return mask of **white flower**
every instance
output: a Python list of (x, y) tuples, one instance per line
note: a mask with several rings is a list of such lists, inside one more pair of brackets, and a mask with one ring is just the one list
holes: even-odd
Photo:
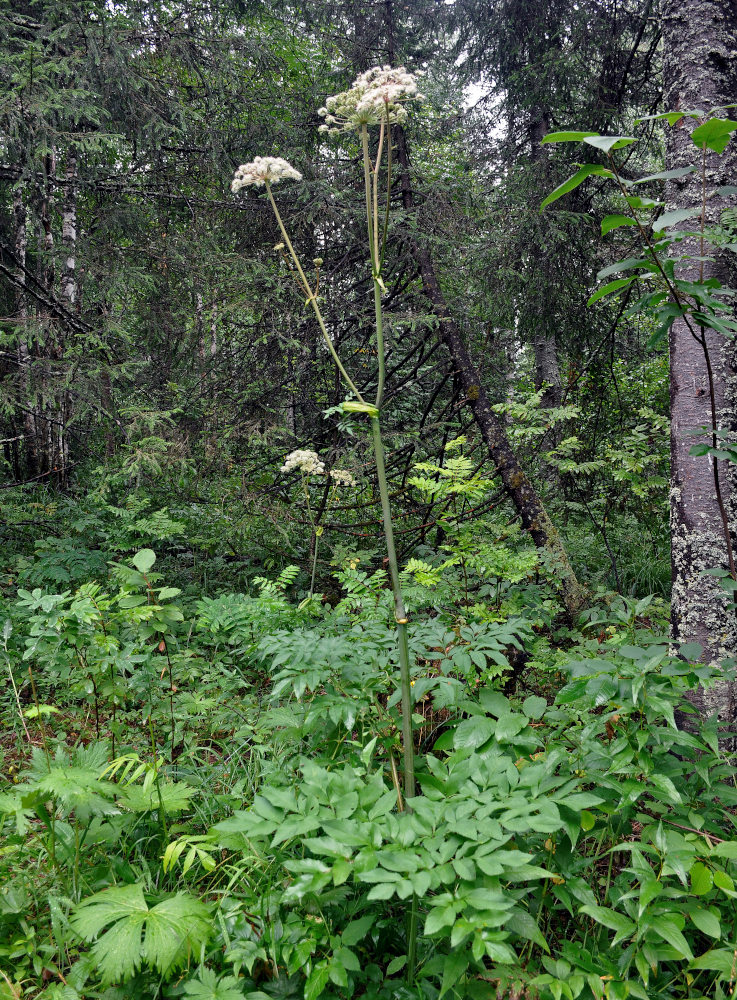
[(307, 475), (325, 475), (325, 467), (323, 463), (316, 452), (309, 450), (295, 450), (286, 456), (285, 462), (280, 471), (285, 472), (289, 472), (294, 469), (298, 469), (303, 473)]
[(383, 122), (403, 124), (407, 118), (406, 101), (424, 99), (418, 91), (415, 75), (407, 71), (404, 67), (392, 68), (386, 65), (373, 67), (357, 77), (351, 89), (328, 98), (325, 107), (319, 109), (318, 114), (325, 119), (325, 124), (318, 127), (321, 132), (335, 132), (354, 129), (363, 125), (374, 125)]
[(355, 478), (349, 470), (337, 469), (332, 469), (329, 474), (338, 486), (356, 486), (357, 484)]
[(232, 193), (237, 193), (240, 189), (251, 185), (260, 186), (266, 183), (276, 183), (282, 180), (302, 180), (302, 175), (285, 160), (279, 157), (256, 157), (253, 161), (239, 166), (235, 173), (231, 186)]

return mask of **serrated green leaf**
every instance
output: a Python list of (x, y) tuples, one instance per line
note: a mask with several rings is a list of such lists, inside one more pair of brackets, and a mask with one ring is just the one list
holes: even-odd
[(314, 966), (306, 981), (304, 994), (305, 1000), (319, 1000), (330, 978), (330, 970), (326, 962), (320, 962)]
[(364, 938), (373, 925), (376, 918), (371, 914), (352, 921), (344, 929), (341, 936), (343, 943), (347, 946), (352, 946)]
[(156, 592), (158, 601), (170, 599), (178, 596), (182, 593), (181, 589), (173, 587), (163, 587)]
[(496, 739), (500, 742), (504, 742), (512, 740), (528, 725), (529, 721), (526, 716), (516, 713), (508, 713), (499, 717), (495, 730)]
[(443, 906), (435, 906), (431, 908), (426, 918), (424, 932), (426, 935), (430, 936), (445, 927), (451, 926), (455, 922), (456, 916), (456, 907), (452, 904), (447, 904)]
[(159, 780), (158, 790), (154, 782), (148, 787), (141, 785), (128, 785), (119, 790), (119, 802), (122, 807), (136, 813), (142, 813), (162, 809), (168, 814), (173, 814), (184, 811), (189, 807), (190, 801), (196, 793), (195, 789), (182, 782), (174, 783)]
[(711, 876), (714, 880), (714, 884), (718, 889), (722, 889), (726, 892), (734, 892), (734, 883), (728, 874), (718, 869), (712, 873)]
[(665, 796), (666, 800), (672, 804), (681, 804), (682, 798), (671, 779), (665, 775), (654, 773), (649, 777), (652, 784)]
[(537, 720), (543, 716), (548, 707), (547, 700), (541, 696), (531, 695), (524, 700), (522, 707), (523, 712), (529, 719)]
[(182, 893), (166, 898), (149, 909), (140, 884), (105, 889), (83, 901), (77, 906), (70, 919), (74, 931), (88, 944), (93, 942), (91, 954), (105, 986), (121, 978), (130, 978), (144, 964), (166, 977), (185, 964), (192, 954), (199, 954), (200, 947), (208, 940), (212, 930), (212, 922), (208, 907), (198, 899)]
[(498, 717), (503, 714), (507, 714), (510, 710), (510, 703), (508, 698), (500, 692), (496, 691), (489, 687), (483, 687), (479, 693), (479, 702), (484, 711), (491, 715)]
[(407, 957), (406, 955), (401, 955), (394, 958), (387, 967), (385, 975), (389, 977), (400, 971), (406, 965)]
[(397, 886), (397, 882), (381, 882), (374, 885), (369, 892), (367, 896), (367, 900), (385, 900), (393, 897)]
[(194, 1000), (243, 1000), (243, 993), (238, 979), (233, 976), (226, 976), (219, 979), (215, 971), (205, 968), (201, 968), (196, 979), (190, 980), (184, 983), (184, 994)]
[(712, 847), (711, 856), (734, 860), (737, 859), (737, 841), (724, 841), (724, 842), (717, 844)]
[(515, 909), (510, 912), (507, 918), (504, 925), (505, 930), (519, 935), (527, 939), (532, 941), (549, 953), (550, 949), (535, 919), (525, 910), (519, 909)]

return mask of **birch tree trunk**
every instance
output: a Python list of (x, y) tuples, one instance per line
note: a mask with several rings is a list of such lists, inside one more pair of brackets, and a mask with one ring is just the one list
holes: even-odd
[[(719, 503), (712, 457), (690, 457), (691, 445), (704, 439), (688, 433), (711, 424), (711, 403), (706, 353), (683, 321), (675, 322), (670, 335), (672, 595), (672, 637), (675, 643), (696, 642), (702, 645), (704, 662), (718, 662), (737, 653), (737, 622), (728, 597), (713, 577), (702, 575), (706, 569), (727, 566), (724, 514), (733, 537), (737, 526), (735, 515), (737, 495), (724, 462), (718, 462), (717, 474), (723, 505)], [(662, 0), (664, 58), (664, 102), (666, 111), (721, 108), (737, 99), (737, 0)], [(720, 155), (707, 151), (704, 161), (689, 134), (699, 122), (685, 117), (667, 131), (667, 168), (697, 165), (700, 172), (667, 183), (667, 208), (702, 209), (702, 165), (706, 180), (706, 225), (717, 223), (725, 208), (735, 208), (736, 198), (716, 195), (719, 185), (734, 184), (737, 177), (737, 139)], [(703, 330), (713, 375), (717, 420), (722, 429), (734, 428), (737, 398), (734, 345), (715, 332)], [(736, 704), (734, 686), (724, 682), (706, 691), (698, 691), (692, 700), (703, 718), (718, 712), (723, 726), (733, 728)], [(695, 281), (716, 277), (724, 285), (735, 285), (733, 266), (726, 255), (706, 246), (707, 262), (695, 260), (677, 269), (678, 278)], [(676, 245), (677, 252), (698, 258), (702, 255), (697, 237)], [(717, 116), (733, 118), (735, 114), (722, 110)], [(682, 226), (693, 228), (693, 221)]]

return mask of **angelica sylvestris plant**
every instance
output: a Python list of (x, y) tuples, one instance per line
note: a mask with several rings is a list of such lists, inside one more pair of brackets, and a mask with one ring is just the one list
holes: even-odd
[[(318, 522), (311, 505), (309, 490), (309, 478), (313, 475), (322, 476), (326, 474), (325, 466), (316, 452), (309, 450), (303, 450), (297, 449), (286, 456), (285, 463), (279, 470), (285, 474), (298, 469), (300, 473), (308, 517), (313, 529), (314, 538), (313, 561), (309, 594), (308, 600), (313, 598), (319, 541), (324, 529)], [(350, 470), (332, 469), (328, 474), (332, 484), (332, 493), (334, 497), (339, 487), (348, 487), (356, 485), (356, 481)]]
[[(326, 120), (321, 130), (328, 132), (359, 131), (363, 153), (367, 227), (374, 292), (378, 364), (378, 376), (375, 400), (372, 405), (361, 394), (340, 360), (326, 327), (317, 296), (318, 289), (310, 283), (292, 244), (272, 194), (272, 184), (289, 179), (300, 180), (302, 175), (283, 159), (275, 157), (258, 157), (238, 168), (231, 186), (234, 193), (248, 186), (264, 186), (284, 242), (276, 247), (289, 258), (294, 266), (299, 285), (314, 313), (326, 344), (346, 384), (356, 398), (343, 404), (346, 412), (366, 413), (371, 421), (374, 448), (397, 623), (402, 684), (405, 794), (410, 798), (414, 793), (409, 662), (406, 631), (407, 617), (400, 586), (386, 480), (383, 445), (380, 430), (380, 413), (384, 395), (385, 367), (381, 294), (384, 287), (381, 275), (386, 235), (391, 184), (391, 143), (386, 141), (389, 125), (407, 120), (407, 101), (421, 99), (414, 76), (403, 67), (395, 69), (386, 66), (373, 68), (358, 76), (351, 89), (329, 98), (320, 113)], [(380, 169), (385, 147), (388, 159), (384, 216), (381, 221), (379, 207)], [(368, 131), (369, 126), (379, 126), (379, 137), (375, 161), (369, 154)], [(289, 468), (300, 467), (304, 475), (305, 467), (297, 458)], [(311, 466), (308, 473), (317, 471), (317, 466)]]
[[(381, 295), (385, 289), (382, 272), (389, 217), (391, 186), (391, 124), (404, 122), (408, 116), (407, 102), (421, 99), (415, 76), (402, 67), (377, 66), (358, 76), (349, 90), (328, 98), (320, 113), (325, 120), (321, 128), (325, 134), (357, 131), (360, 137), (363, 161), (368, 244), (373, 284), (378, 367), (376, 391), (373, 403), (364, 398), (340, 360), (327, 330), (318, 300), (319, 264), (315, 286), (308, 279), (290, 239), (273, 196), (272, 185), (280, 180), (301, 179), (299, 172), (281, 158), (259, 157), (238, 168), (231, 186), (234, 194), (247, 186), (264, 186), (284, 242), (276, 248), (294, 268), (294, 273), (306, 304), (312, 308), (327, 347), (346, 385), (355, 398), (343, 404), (344, 412), (365, 413), (370, 419), (397, 630), (401, 683), (404, 793), (410, 802), (415, 792), (412, 720), (412, 700), (407, 629), (408, 620), (400, 583), (387, 484), (380, 418), (384, 395), (385, 367), (383, 321)], [(410, 919), (407, 971), (410, 981), (414, 973), (415, 903)], [(378, 127), (379, 135), (374, 160), (369, 151), (368, 127)], [(382, 190), (381, 167), (385, 149), (387, 155), (386, 186)]]

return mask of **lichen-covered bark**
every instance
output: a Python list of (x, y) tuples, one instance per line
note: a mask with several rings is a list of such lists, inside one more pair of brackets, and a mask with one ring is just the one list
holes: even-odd
[[(439, 336), (449, 350), (455, 369), (484, 440), (504, 486), (518, 513), (524, 527), (529, 533), (537, 547), (545, 553), (547, 563), (560, 582), (562, 598), (569, 613), (572, 617), (580, 610), (585, 598), (585, 591), (578, 582), (561, 539), (550, 519), (540, 498), (519, 463), (509, 443), (503, 423), (493, 411), (460, 329), (451, 316), (436, 276), (431, 256), (425, 246), (413, 238), (412, 252), (419, 269), (424, 292), (438, 321)], [(402, 192), (404, 208), (410, 209), (414, 206), (409, 173), (409, 159), (404, 132), (399, 125), (397, 129), (397, 151), (402, 170)]]
[[(700, 439), (689, 432), (711, 424), (709, 385), (704, 351), (683, 321), (675, 322), (670, 335), (671, 393), (671, 509), (673, 586), (672, 607), (672, 636), (675, 642), (700, 642), (706, 662), (717, 662), (737, 653), (737, 621), (724, 592), (713, 577), (702, 575), (705, 569), (727, 566), (724, 526), (716, 495), (712, 459), (689, 456), (690, 447)], [(664, 106), (669, 110), (713, 109), (737, 99), (737, 0), (662, 0), (664, 59)], [(707, 332), (707, 345), (714, 373), (715, 399), (720, 427), (734, 427), (737, 398), (734, 346), (712, 331)], [(719, 185), (734, 184), (737, 177), (737, 152), (734, 140), (724, 155), (706, 154), (707, 224), (718, 222), (724, 209), (737, 207), (737, 198), (716, 195)], [(667, 131), (667, 167), (672, 168), (695, 164), (701, 167), (701, 155), (689, 135), (698, 122), (686, 117)], [(735, 693), (726, 682), (707, 692), (699, 691), (693, 700), (702, 716), (718, 711), (724, 726), (732, 727), (735, 719)], [(668, 209), (702, 207), (701, 174), (692, 174), (668, 184), (666, 194)], [(683, 264), (676, 274), (688, 280), (716, 277), (725, 285), (735, 284), (726, 255), (717, 254), (714, 262)], [(734, 535), (736, 495), (724, 462), (719, 462), (719, 480)], [(677, 251), (699, 257), (699, 239), (691, 239), (677, 246)]]

